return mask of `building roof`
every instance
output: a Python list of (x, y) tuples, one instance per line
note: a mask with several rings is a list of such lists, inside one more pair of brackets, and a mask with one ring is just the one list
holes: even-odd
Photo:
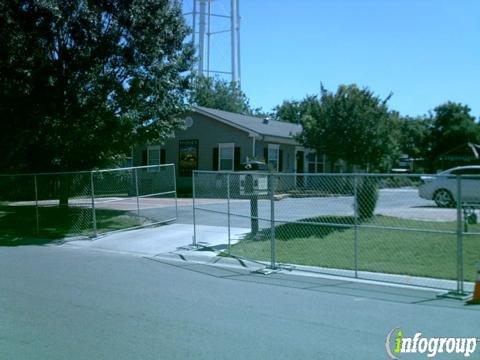
[(301, 125), (269, 119), (268, 122), (263, 118), (244, 115), (215, 109), (197, 106), (193, 106), (193, 111), (216, 119), (249, 132), (264, 136), (269, 136), (293, 139), (293, 137), (302, 131)]

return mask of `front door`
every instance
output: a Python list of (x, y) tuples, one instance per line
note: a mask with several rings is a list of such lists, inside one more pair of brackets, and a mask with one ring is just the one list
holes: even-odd
[[(296, 172), (299, 173), (304, 173), (304, 151), (297, 151), (296, 154)], [(296, 177), (296, 183), (297, 187), (304, 187), (304, 176), (298, 175)]]

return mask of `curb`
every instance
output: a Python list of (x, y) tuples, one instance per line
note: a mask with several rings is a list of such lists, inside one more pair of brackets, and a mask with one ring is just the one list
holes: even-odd
[(273, 273), (282, 273), (302, 277), (308, 277), (330, 279), (339, 280), (358, 283), (369, 284), (388, 287), (410, 289), (432, 292), (438, 295), (444, 293), (444, 290), (409, 284), (391, 283), (369, 279), (353, 278), (340, 275), (321, 273), (315, 273), (299, 268), (280, 267), (274, 270), (268, 268), (268, 263), (257, 262), (231, 257), (217, 256), (217, 253), (210, 251), (201, 251), (207, 253), (200, 255), (198, 251), (186, 250), (180, 250), (169, 253), (163, 253), (152, 256), (144, 257), (152, 260), (159, 259), (181, 262), (187, 262), (193, 264), (198, 264), (247, 270), (251, 273), (266, 275)]

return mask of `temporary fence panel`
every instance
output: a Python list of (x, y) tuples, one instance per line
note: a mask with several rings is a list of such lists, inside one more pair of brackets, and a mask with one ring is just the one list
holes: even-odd
[(172, 221), (177, 219), (177, 203), (174, 164), (77, 172), (7, 175), (0, 175), (0, 210), (3, 215), (0, 220), (0, 227), (6, 236), (35, 236), (45, 238), (61, 238), (75, 236), (96, 236), (103, 233)]
[(196, 171), (193, 176), (195, 241), (209, 243), (211, 230), (215, 232), (224, 234), (225, 250), (228, 254), (258, 261), (270, 267), (295, 267), (307, 270), (374, 280), (447, 289), (460, 293), (468, 291), (475, 276), (474, 262), (480, 259), (480, 226), (476, 224), (477, 205), (475, 201), (475, 190), (480, 195), (480, 178), (475, 182), (465, 176), (452, 176), (448, 180), (451, 203), (439, 208), (432, 199), (440, 201), (439, 189), (429, 189), (428, 177), (416, 175), (366, 174), (298, 174), (243, 172), (214, 172)]

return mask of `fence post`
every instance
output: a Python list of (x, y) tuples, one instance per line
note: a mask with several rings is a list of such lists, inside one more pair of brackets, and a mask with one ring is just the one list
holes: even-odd
[(175, 201), (175, 220), (178, 220), (178, 198), (177, 193), (176, 176), (176, 171), (175, 164), (172, 164), (173, 172), (174, 189)]
[(230, 173), (227, 173), (227, 209), (228, 229), (228, 255), (231, 255), (231, 229), (230, 206)]
[(192, 194), (193, 214), (193, 239), (192, 245), (195, 246), (196, 246), (196, 218), (195, 211), (196, 213), (195, 202), (195, 179), (196, 171), (193, 171), (192, 180)]
[(270, 228), (271, 242), (271, 269), (276, 269), (276, 261), (275, 257), (276, 253), (276, 247), (275, 226), (274, 193), (274, 182), (273, 173), (268, 174), (268, 185), (270, 190), (270, 194), (271, 216), (270, 222), (271, 230)]
[[(245, 191), (249, 194), (250, 212), (251, 234), (253, 238), (257, 238), (258, 234), (259, 227), (258, 210), (258, 195), (255, 189), (255, 184), (254, 186), (255, 181), (254, 174), (247, 174), (245, 177)], [(268, 179), (267, 182), (268, 184)]]
[(461, 176), (457, 174), (456, 178), (457, 188), (457, 199), (456, 203), (457, 207), (457, 293), (460, 295), (464, 294), (463, 273), (463, 241), (462, 206)]
[(34, 183), (35, 201), (36, 220), (36, 234), (39, 235), (39, 218), (38, 199), (38, 187), (37, 180), (37, 176), (35, 173), (34, 178)]
[(94, 182), (94, 171), (92, 171), (90, 172), (91, 192), (91, 196), (92, 216), (92, 221), (93, 233), (93, 237), (97, 237), (97, 225), (96, 220), (95, 201)]
[(355, 274), (355, 278), (358, 278), (358, 191), (357, 193), (358, 186), (358, 182), (357, 175), (354, 175), (353, 181), (354, 181), (354, 215), (354, 262)]
[(139, 194), (138, 177), (138, 169), (136, 168), (134, 169), (135, 187), (136, 194), (137, 212), (137, 216), (140, 224), (140, 211)]

